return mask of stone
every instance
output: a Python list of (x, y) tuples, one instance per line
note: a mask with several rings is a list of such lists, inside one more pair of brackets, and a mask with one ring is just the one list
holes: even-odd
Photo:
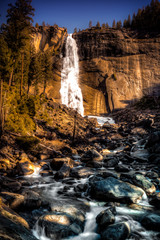
[(11, 178), (5, 177), (5, 179), (4, 177), (1, 185), (2, 189), (14, 192), (18, 192), (21, 188), (22, 187), (21, 183), (17, 180), (17, 181)]
[(95, 172), (95, 171), (89, 168), (85, 167), (81, 167), (79, 168), (73, 168), (70, 173), (70, 177), (81, 178), (86, 178), (94, 174)]
[(134, 174), (132, 180), (133, 184), (135, 184), (135, 185), (140, 187), (145, 190), (147, 194), (153, 194), (156, 190), (156, 188), (153, 183), (152, 183), (146, 179), (143, 175), (139, 174)]
[(115, 168), (116, 171), (119, 172), (129, 172), (130, 170), (130, 166), (122, 164), (118, 164)]
[(93, 149), (89, 150), (85, 153), (82, 155), (81, 160), (82, 162), (95, 161), (95, 162), (98, 161), (102, 161), (103, 159), (103, 157), (100, 153)]
[(108, 167), (114, 167), (118, 165), (119, 161), (117, 158), (113, 158), (109, 159), (104, 159), (104, 161), (103, 166), (107, 168)]
[(158, 209), (160, 209), (160, 193), (156, 193), (156, 194), (150, 197), (149, 199), (149, 203), (154, 206)]
[(29, 210), (35, 209), (40, 207), (42, 203), (40, 195), (37, 192), (30, 190), (27, 189), (22, 192), (22, 193), (24, 197), (24, 201), (22, 205), (22, 208)]
[(135, 203), (141, 199), (144, 193), (144, 192), (142, 189), (135, 186), (131, 184), (124, 182), (121, 181), (112, 177), (105, 178), (107, 179), (96, 181), (91, 183), (91, 187), (90, 192), (91, 196), (95, 199), (105, 201), (113, 201), (127, 203)]
[(60, 170), (60, 169), (63, 165), (65, 163), (69, 165), (71, 167), (73, 167), (74, 163), (75, 162), (71, 159), (67, 157), (65, 158), (54, 158), (50, 163), (50, 165), (52, 169), (57, 171)]
[(34, 168), (35, 168), (33, 163), (29, 160), (28, 156), (24, 153), (22, 153), (21, 158), (21, 159), (17, 164), (17, 168), (19, 175), (29, 175), (33, 173), (34, 172)]
[(81, 201), (73, 200), (69, 200), (66, 199), (62, 200), (56, 200), (52, 203), (51, 208), (52, 212), (46, 214), (39, 218), (38, 225), (42, 227), (45, 227), (46, 236), (52, 239), (58, 239), (66, 238), (70, 236), (74, 236), (79, 234), (83, 231), (85, 222), (85, 212), (89, 207), (82, 202)]
[(4, 203), (12, 209), (18, 209), (24, 202), (24, 195), (20, 194), (13, 193), (9, 192), (2, 192), (1, 191), (0, 196), (3, 197), (4, 201)]
[(16, 224), (20, 225), (28, 229), (29, 229), (29, 226), (25, 219), (24, 219), (11, 209), (8, 207), (3, 203), (1, 197), (0, 200), (0, 218), (6, 218), (10, 220), (10, 221), (15, 223)]
[(151, 230), (159, 232), (160, 226), (160, 215), (154, 213), (151, 213), (144, 215), (141, 220), (141, 222), (142, 226), (146, 228), (147, 230)]
[(116, 223), (109, 226), (101, 233), (101, 236), (102, 240), (124, 240), (128, 238), (130, 233), (130, 227), (127, 222), (118, 222), (120, 223)]
[(61, 170), (57, 171), (54, 177), (56, 179), (62, 179), (66, 177), (69, 177), (70, 175), (71, 168), (70, 167), (68, 164), (63, 164), (63, 166), (59, 169)]
[(38, 224), (41, 228), (45, 228), (45, 232), (47, 237), (51, 239), (56, 239), (58, 240), (72, 236), (74, 236), (79, 234), (83, 231), (82, 230), (79, 225), (78, 225), (74, 222), (74, 218), (72, 218), (69, 214), (57, 212), (51, 212), (39, 218), (38, 223)]
[(107, 228), (109, 226), (107, 225), (113, 224), (115, 221), (115, 215), (114, 213), (116, 212), (115, 209), (111, 208), (109, 208), (99, 213), (96, 218), (96, 222), (98, 225), (98, 232), (100, 232)]
[(33, 236), (32, 232), (28, 229), (20, 224), (17, 223), (6, 217), (0, 215), (0, 239), (3, 240), (23, 240), (37, 240), (37, 238)]

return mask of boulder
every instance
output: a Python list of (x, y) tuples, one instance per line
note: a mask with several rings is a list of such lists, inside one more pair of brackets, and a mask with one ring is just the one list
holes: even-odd
[(160, 215), (154, 213), (151, 213), (147, 214), (142, 217), (141, 222), (142, 226), (146, 228), (147, 230), (151, 230), (159, 232), (160, 228)]
[(83, 154), (81, 160), (82, 162), (95, 161), (102, 161), (103, 160), (103, 156), (97, 151), (94, 149), (90, 149), (92, 150), (89, 150), (85, 153)]
[(33, 240), (37, 240), (37, 238), (33, 236), (32, 232), (31, 231), (20, 224), (15, 222), (8, 218), (1, 215), (0, 216), (0, 239), (3, 240)]
[(33, 173), (34, 172), (34, 168), (35, 168), (33, 163), (29, 160), (28, 156), (24, 153), (21, 155), (21, 160), (17, 163), (17, 167), (19, 175), (29, 175)]
[(116, 211), (115, 208), (109, 208), (99, 213), (96, 218), (96, 222), (98, 226), (98, 232), (100, 232), (107, 228), (109, 226), (107, 225), (113, 224), (115, 221), (115, 215)]
[(118, 222), (120, 223), (116, 223), (109, 226), (102, 232), (101, 236), (102, 240), (123, 240), (127, 239), (130, 233), (130, 228), (127, 222)]
[(14, 179), (8, 177), (4, 177), (2, 181), (1, 186), (3, 190), (4, 191), (9, 190), (7, 191), (18, 192), (21, 188), (22, 187), (20, 182), (18, 180), (14, 180)]
[(140, 187), (145, 190), (147, 194), (151, 194), (155, 192), (156, 190), (155, 186), (142, 175), (140, 174), (134, 174), (133, 177), (132, 182), (133, 180), (133, 184), (135, 184), (135, 185)]
[(24, 202), (24, 196), (22, 194), (18, 194), (9, 192), (2, 192), (1, 191), (0, 196), (3, 197), (4, 201), (4, 203), (12, 209), (16, 209), (20, 207)]
[(149, 202), (149, 203), (159, 209), (160, 209), (160, 192), (158, 193), (157, 193), (154, 195), (150, 197)]
[(58, 212), (51, 212), (47, 214), (40, 217), (38, 221), (38, 224), (42, 229), (45, 228), (45, 232), (47, 237), (51, 239), (55, 239), (58, 240), (72, 236), (74, 236), (80, 234), (83, 230), (79, 225), (74, 222), (74, 218), (69, 214)]
[(70, 175), (71, 177), (80, 178), (86, 178), (94, 174), (95, 172), (95, 171), (90, 169), (90, 168), (85, 167), (81, 167), (79, 168), (73, 168), (71, 171)]
[(75, 162), (68, 157), (64, 158), (53, 158), (53, 159), (50, 163), (50, 165), (52, 169), (57, 171), (60, 170), (64, 163), (70, 165), (68, 166), (73, 167), (74, 163)]
[(105, 178), (107, 179), (96, 181), (91, 183), (91, 187), (90, 192), (91, 196), (95, 199), (105, 201), (113, 201), (127, 203), (135, 203), (141, 199), (144, 193), (144, 192), (142, 189), (135, 186), (131, 184), (124, 182), (112, 177)]
[(63, 164), (59, 171), (57, 171), (54, 177), (56, 179), (62, 179), (66, 177), (69, 177), (70, 175), (70, 173), (71, 169), (69, 165), (65, 163), (66, 164)]

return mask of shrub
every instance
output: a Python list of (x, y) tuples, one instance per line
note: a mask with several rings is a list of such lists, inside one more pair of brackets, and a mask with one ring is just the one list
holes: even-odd
[(38, 138), (31, 136), (20, 136), (22, 137), (17, 137), (16, 140), (17, 144), (24, 150), (27, 151), (33, 150), (35, 147), (40, 141)]

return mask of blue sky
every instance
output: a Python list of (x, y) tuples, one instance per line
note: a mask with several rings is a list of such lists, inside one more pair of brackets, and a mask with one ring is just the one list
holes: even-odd
[[(41, 25), (43, 21), (51, 25), (57, 24), (61, 27), (66, 27), (69, 33), (72, 33), (75, 27), (79, 30), (80, 29), (84, 29), (88, 27), (90, 19), (95, 26), (98, 20), (101, 24), (107, 22), (111, 26), (114, 19), (117, 21), (121, 20), (123, 22), (124, 19), (128, 17), (128, 13), (132, 16), (134, 12), (136, 13), (138, 9), (150, 4), (151, 0), (102, 0), (46, 0), (32, 0), (32, 5), (35, 9), (34, 24), (37, 22)], [(6, 16), (8, 7), (8, 3), (14, 4), (16, 0), (0, 0), (0, 23), (7, 21), (5, 17)]]

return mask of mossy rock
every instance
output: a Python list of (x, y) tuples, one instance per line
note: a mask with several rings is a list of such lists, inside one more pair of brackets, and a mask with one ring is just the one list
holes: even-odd
[(17, 137), (16, 140), (17, 143), (22, 149), (26, 151), (33, 150), (35, 147), (40, 141), (38, 138), (31, 136), (20, 136), (22, 137)]

